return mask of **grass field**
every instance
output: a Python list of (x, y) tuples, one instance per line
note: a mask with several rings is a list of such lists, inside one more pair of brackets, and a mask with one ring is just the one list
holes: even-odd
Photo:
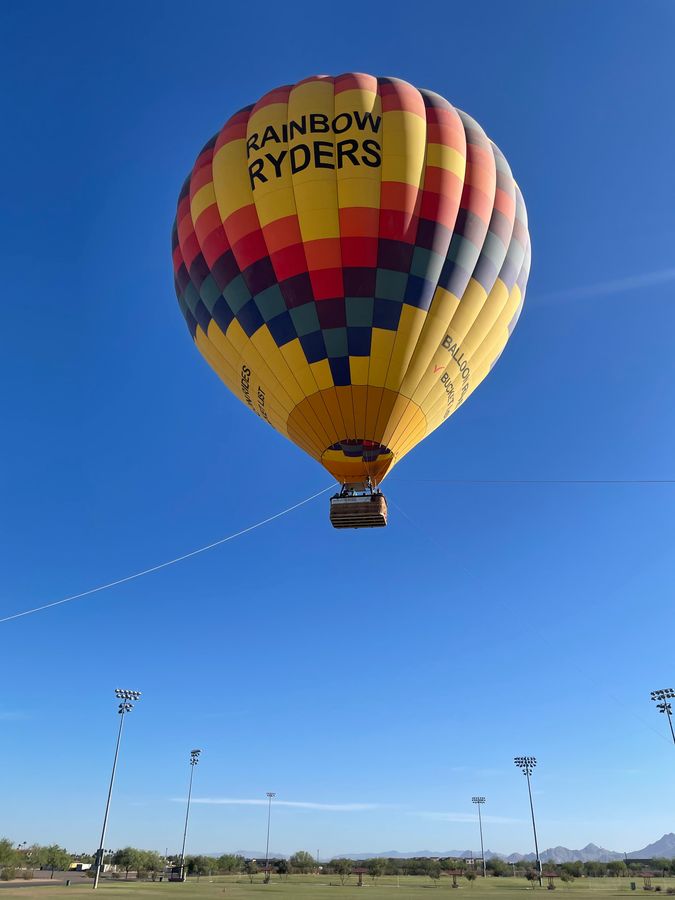
[[(267, 886), (259, 875), (251, 884), (246, 876), (218, 876), (211, 880), (207, 877), (178, 884), (125, 881), (102, 881), (98, 892), (100, 900), (247, 900), (268, 895), (273, 898), (308, 900), (333, 897), (345, 900), (373, 895), (382, 900), (411, 900), (445, 894), (459, 900), (516, 900), (520, 896), (523, 900), (534, 892), (539, 894), (541, 900), (551, 895), (545, 888), (533, 887), (523, 878), (491, 878), (486, 881), (480, 879), (472, 885), (460, 878), (460, 890), (451, 889), (452, 879), (445, 877), (435, 883), (429, 877), (402, 876), (399, 883), (395, 877), (381, 877), (374, 885), (370, 878), (365, 878), (363, 888), (357, 888), (355, 875), (342, 887), (337, 876), (308, 876), (274, 877)], [(583, 878), (568, 884), (557, 883), (555, 896), (575, 895), (571, 900), (608, 900), (615, 897), (644, 896), (641, 877), (628, 878)], [(5, 887), (0, 892), (0, 900), (49, 900), (44, 896), (55, 892), (60, 900), (71, 900), (74, 894), (81, 900), (83, 893), (91, 890), (91, 883), (87, 882), (67, 887), (61, 882), (47, 886)], [(655, 878), (652, 884), (661, 886), (661, 897), (668, 887), (675, 888), (675, 878)], [(637, 892), (630, 891), (630, 881), (636, 881)]]

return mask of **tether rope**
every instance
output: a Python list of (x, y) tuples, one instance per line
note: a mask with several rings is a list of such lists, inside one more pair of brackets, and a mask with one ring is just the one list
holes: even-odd
[(0, 618), (0, 624), (71, 602), (114, 587), (171, 566), (224, 544), (265, 525), (283, 516), (308, 503), (330, 490), (335, 489), (335, 483), (327, 487), (305, 499), (261, 521), (209, 544), (172, 559), (116, 580), (73, 595), (30, 609)]

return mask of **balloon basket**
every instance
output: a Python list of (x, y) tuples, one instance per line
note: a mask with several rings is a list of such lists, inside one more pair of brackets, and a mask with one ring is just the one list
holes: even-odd
[(385, 497), (380, 492), (374, 493), (357, 494), (344, 492), (331, 498), (330, 505), (330, 521), (335, 529), (350, 528), (366, 528), (383, 527), (387, 525), (387, 505)]

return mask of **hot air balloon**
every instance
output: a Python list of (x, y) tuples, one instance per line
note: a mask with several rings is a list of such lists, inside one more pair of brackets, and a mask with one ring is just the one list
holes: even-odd
[(465, 402), (498, 360), (521, 312), (530, 265), (530, 244), (525, 206), (506, 159), (474, 120), (439, 95), (397, 79), (350, 73), (335, 77), (317, 76), (272, 90), (255, 103), (234, 114), (200, 152), (180, 194), (173, 232), (173, 261), (178, 301), (197, 349), (232, 392), (259, 417), (322, 464), (342, 486), (331, 500), (331, 521), (336, 528), (386, 525), (387, 509), (379, 487), (391, 468)]

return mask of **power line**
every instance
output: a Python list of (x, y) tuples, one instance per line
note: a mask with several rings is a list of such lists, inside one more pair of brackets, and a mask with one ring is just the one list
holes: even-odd
[(0, 618), (0, 624), (67, 603), (100, 592), (171, 566), (224, 544), (267, 524), (283, 516), (308, 503), (330, 490), (334, 490), (336, 485), (332, 484), (305, 499), (257, 523), (202, 547), (191, 551), (175, 558), (116, 580), (70, 596), (30, 609)]

